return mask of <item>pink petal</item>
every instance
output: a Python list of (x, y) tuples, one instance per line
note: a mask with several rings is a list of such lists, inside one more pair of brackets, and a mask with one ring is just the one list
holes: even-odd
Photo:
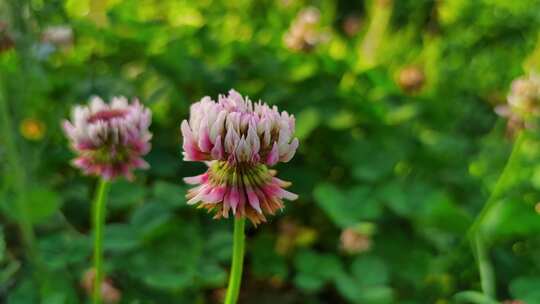
[(279, 159), (279, 155), (278, 146), (276, 142), (274, 142), (273, 146), (269, 154), (267, 155), (266, 160), (266, 164), (270, 166), (271, 166), (275, 165), (278, 161)]
[(200, 184), (204, 183), (208, 181), (209, 174), (207, 173), (205, 173), (200, 175), (189, 177), (187, 177), (183, 179), (185, 183), (193, 185)]
[(262, 210), (261, 209), (259, 200), (257, 196), (254, 191), (248, 188), (247, 190), (246, 188), (246, 192), (249, 203), (258, 213), (262, 214)]
[(224, 153), (221, 137), (221, 135), (218, 135), (216, 138), (214, 147), (211, 152), (212, 157), (217, 160), (223, 160), (225, 157), (225, 151)]
[(201, 125), (199, 131), (199, 136), (198, 145), (201, 151), (207, 153), (205, 152), (210, 152), (213, 146), (211, 141), (210, 138), (208, 127), (205, 118), (201, 123)]

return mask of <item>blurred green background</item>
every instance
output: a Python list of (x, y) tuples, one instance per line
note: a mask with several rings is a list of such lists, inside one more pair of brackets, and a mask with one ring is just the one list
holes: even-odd
[[(68, 116), (73, 105), (86, 102), (91, 95), (137, 97), (153, 111), (153, 151), (146, 157), (152, 168), (138, 173), (135, 183), (115, 182), (110, 196), (105, 241), (110, 303), (220, 303), (224, 294), (231, 252), (232, 221), (215, 221), (203, 211), (185, 205), (183, 177), (202, 173), (204, 165), (181, 161), (180, 122), (187, 117), (190, 104), (207, 95), (215, 97), (231, 88), (296, 115), (300, 149), (291, 163), (278, 165), (281, 178), (294, 182), (290, 190), (301, 195), (298, 201), (286, 204), (286, 210), (258, 228), (249, 227), (246, 263), (240, 303), (283, 303), (435, 304), (457, 303), (456, 292), (480, 289), (478, 269), (464, 234), (484, 204), (510, 153), (512, 141), (507, 135), (505, 121), (494, 113), (494, 106), (504, 103), (511, 80), (539, 67), (540, 0), (374, 0), (370, 1), (232, 0), (215, 1), (133, 0), (0, 0), (0, 96), (5, 106), (0, 121), (0, 303), (87, 303), (87, 297), (81, 280), (91, 264), (90, 203), (97, 180), (82, 176), (68, 164), (73, 155), (60, 129), (60, 121)], [(517, 299), (529, 304), (540, 303), (540, 136), (531, 132), (521, 149), (502, 198), (487, 218), (489, 255), (495, 271), (498, 300)], [(20, 240), (15, 200), (23, 203), (26, 218), (35, 225), (35, 253), (41, 262), (33, 267)]]

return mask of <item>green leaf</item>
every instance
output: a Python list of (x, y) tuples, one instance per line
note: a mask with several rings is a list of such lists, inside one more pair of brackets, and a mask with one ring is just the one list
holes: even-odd
[(298, 273), (294, 283), (297, 283), (299, 288), (303, 288), (312, 291), (318, 289), (324, 284), (332, 281), (338, 278), (344, 274), (343, 266), (337, 256), (329, 254), (319, 254), (312, 251), (308, 251), (307, 250), (299, 253), (295, 258), (294, 262)]
[(152, 239), (159, 231), (163, 226), (167, 224), (172, 217), (172, 213), (163, 205), (159, 203), (155, 202), (149, 202), (136, 209), (131, 218), (131, 225), (139, 234), (143, 238), (148, 239)]
[(44, 262), (50, 270), (60, 270), (70, 265), (80, 263), (86, 260), (91, 254), (92, 247), (90, 238), (86, 236), (67, 232), (52, 234), (40, 238), (39, 243), (39, 248)]
[(105, 227), (103, 245), (105, 250), (112, 251), (120, 251), (118, 252), (128, 251), (136, 248), (140, 245), (137, 232), (131, 225), (121, 224), (110, 224)]
[(250, 248), (252, 259), (252, 270), (255, 275), (260, 278), (271, 277), (277, 277), (284, 279), (288, 274), (288, 268), (284, 257), (277, 254), (276, 250), (274, 250), (276, 241), (274, 236), (268, 234), (264, 234), (257, 237), (251, 244)]
[(116, 209), (121, 209), (126, 208), (139, 203), (143, 202), (146, 195), (146, 189), (143, 185), (139, 185), (135, 184), (125, 181), (121, 180), (111, 185), (110, 190), (108, 197), (108, 204), (111, 208)]
[(471, 218), (464, 210), (459, 208), (448, 196), (441, 192), (434, 192), (434, 193), (426, 195), (424, 207), (418, 212), (422, 222), (421, 224), (423, 228), (430, 227), (434, 227), (449, 233), (460, 234), (460, 235), (466, 231), (471, 222)]
[(404, 147), (398, 142), (393, 142), (390, 144), (386, 145), (375, 143), (371, 143), (367, 141), (354, 141), (344, 147), (344, 148), (341, 154), (345, 161), (351, 164), (352, 174), (354, 178), (363, 181), (373, 182), (378, 181), (393, 174), (394, 167), (403, 155), (404, 153)]
[(431, 203), (434, 203), (430, 200), (435, 194), (435, 192), (430, 185), (419, 181), (411, 184), (406, 184), (395, 182), (391, 182), (376, 190), (377, 199), (389, 207), (394, 212), (398, 215), (408, 218), (416, 218), (420, 215), (426, 213), (426, 209), (429, 208)]
[[(233, 239), (231, 231), (225, 231), (219, 230), (212, 233), (205, 242), (205, 251), (214, 258), (219, 261), (228, 262), (232, 254)], [(260, 252), (254, 248), (255, 244), (252, 244), (251, 247), (256, 253)], [(265, 247), (265, 251), (267, 251), (267, 247)]]
[(366, 304), (385, 304), (393, 302), (393, 291), (390, 287), (383, 285), (375, 285), (365, 286), (361, 284), (354, 278), (350, 276), (344, 275), (336, 280), (336, 286), (339, 292), (353, 303)]
[(0, 198), (0, 206), (7, 216), (15, 220), (19, 219), (19, 212), (16, 199), (25, 199), (23, 203), (28, 214), (26, 216), (35, 224), (41, 223), (56, 213), (60, 208), (62, 204), (62, 201), (59, 195), (55, 192), (47, 188), (39, 186), (30, 190), (22, 196), (17, 197), (13, 195), (6, 195), (4, 192), (4, 196)]
[(192, 281), (192, 277), (185, 273), (162, 270), (164, 271), (160, 271), (148, 272), (142, 279), (148, 286), (160, 289), (171, 290), (179, 290), (189, 286)]
[(322, 288), (325, 283), (325, 280), (324, 280), (319, 277), (308, 274), (301, 273), (297, 275), (296, 275), (294, 279), (294, 282), (296, 286), (301, 289), (312, 292), (316, 291)]
[(362, 290), (362, 294), (360, 297), (360, 303), (367, 304), (382, 304), (393, 303), (393, 291), (391, 287), (385, 286), (372, 286)]
[(37, 188), (30, 191), (27, 198), (28, 200), (27, 204), (31, 219), (35, 223), (41, 222), (45, 220), (56, 213), (60, 209), (62, 202), (58, 194), (50, 189), (44, 188)]
[(152, 193), (155, 200), (164, 205), (174, 207), (187, 207), (185, 196), (186, 192), (186, 187), (179, 184), (175, 184), (164, 181), (158, 181), (153, 184)]
[(42, 303), (47, 304), (71, 304), (78, 303), (78, 296), (75, 290), (72, 286), (68, 273), (59, 272), (61, 273), (48, 273), (46, 281), (42, 285), (40, 291), (41, 291)]
[(482, 293), (477, 291), (464, 291), (456, 294), (454, 297), (457, 303), (481, 304), (498, 304), (500, 303), (494, 300), (493, 300)]
[(39, 303), (39, 297), (38, 290), (32, 281), (29, 277), (19, 281), (17, 285), (10, 291), (7, 297), (7, 304), (30, 304)]
[(383, 260), (375, 256), (358, 256), (354, 261), (351, 267), (352, 273), (358, 283), (364, 286), (372, 285), (376, 285), (387, 284), (389, 276), (389, 272)]
[(199, 283), (203, 286), (208, 287), (220, 287), (226, 284), (227, 276), (227, 272), (221, 267), (216, 263), (212, 263), (209, 261), (204, 261), (197, 267), (197, 273), (196, 278)]
[(525, 277), (520, 277), (514, 280), (510, 283), (510, 292), (513, 298), (521, 300), (527, 303), (540, 303), (540, 288), (539, 290), (540, 282), (540, 276), (523, 276)]
[(347, 298), (356, 303), (365, 303), (380, 304), (392, 302), (393, 292), (391, 288), (386, 285), (389, 279), (389, 271), (385, 263), (381, 258), (374, 256), (358, 256), (353, 262), (351, 266), (351, 274), (343, 274), (336, 279), (336, 285), (338, 290)]
[(341, 191), (332, 184), (323, 183), (317, 186), (314, 191), (315, 200), (318, 204), (332, 220), (338, 226), (345, 228), (354, 225), (363, 220), (371, 220), (376, 218), (380, 215), (382, 211), (379, 203), (370, 197), (370, 192), (368, 188), (359, 186), (352, 188), (349, 192)]

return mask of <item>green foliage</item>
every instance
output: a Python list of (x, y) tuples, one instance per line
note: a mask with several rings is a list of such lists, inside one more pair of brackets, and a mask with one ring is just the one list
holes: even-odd
[[(92, 95), (137, 97), (153, 111), (153, 149), (146, 158), (152, 168), (137, 172), (135, 182), (117, 181), (112, 186), (107, 205), (107, 225), (105, 231), (105, 269), (112, 284), (122, 293), (122, 303), (217, 303), (227, 280), (232, 240), (232, 220), (214, 221), (205, 211), (187, 206), (185, 196), (188, 187), (180, 178), (203, 173), (205, 165), (181, 161), (180, 122), (188, 116), (190, 104), (207, 95), (214, 97), (232, 88), (294, 114), (300, 147), (292, 162), (277, 167), (279, 177), (293, 182), (290, 190), (300, 195), (299, 201), (286, 203), (285, 210), (257, 228), (248, 226), (245, 273), (241, 295), (241, 303), (360, 303), (365, 304), (490, 303), (480, 291), (477, 265), (464, 236), (495, 185), (513, 145), (505, 135), (505, 121), (494, 113), (494, 106), (504, 103), (511, 80), (533, 69), (539, 53), (540, 0), (519, 1), (491, 0), (416, 1), (412, 0), (377, 1), (285, 0), (281, 1), (67, 0), (0, 0), (0, 21), (8, 24), (6, 33), (16, 42), (16, 48), (3, 50), (3, 32), (0, 28), (0, 98), (5, 97), (12, 120), (9, 136), (3, 128), (0, 138), (0, 302), (11, 304), (40, 303), (87, 303), (87, 296), (79, 282), (91, 264), (91, 200), (96, 187), (94, 178), (83, 177), (68, 163), (73, 156), (59, 126), (75, 104), (86, 102)], [(496, 274), (497, 300), (516, 299), (539, 304), (540, 233), (540, 139), (536, 131), (529, 132), (501, 196), (483, 226)], [(327, 34), (319, 45), (305, 52), (288, 49), (282, 39), (299, 10), (311, 4), (321, 10), (320, 30)], [(36, 248), (42, 263), (41, 269), (29, 262), (17, 223), (21, 221), (18, 201), (25, 207), (28, 219), (36, 226)], [(54, 24), (71, 28), (74, 39), (64, 44), (44, 41), (43, 33)], [(360, 233), (361, 250), (355, 254), (345, 250), (340, 234), (348, 227)], [(423, 78), (417, 90), (400, 79), (404, 67), (418, 67)], [(25, 120), (36, 119), (45, 126), (34, 140), (21, 130)], [(368, 66), (362, 48), (368, 33), (386, 29), (368, 45), (376, 48)], [(349, 34), (342, 23), (352, 16), (360, 23), (357, 33)], [(17, 164), (9, 163), (10, 143), (16, 148)]]

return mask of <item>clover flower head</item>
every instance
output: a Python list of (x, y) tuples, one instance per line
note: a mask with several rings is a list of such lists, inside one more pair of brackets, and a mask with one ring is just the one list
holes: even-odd
[(420, 91), (425, 84), (426, 78), (423, 68), (420, 66), (413, 65), (402, 68), (399, 72), (397, 79), (398, 84), (404, 92), (409, 93), (414, 93)]
[(68, 47), (72, 45), (74, 37), (72, 28), (68, 26), (64, 25), (60, 25), (58, 26), (49, 26), (45, 28), (41, 35), (41, 39), (43, 43), (49, 43), (55, 46), (60, 47)]
[(79, 155), (72, 162), (75, 167), (80, 168), (85, 174), (90, 175), (100, 176), (108, 180), (123, 176), (130, 180), (133, 178), (133, 170), (137, 168), (147, 168), (148, 164), (141, 158), (151, 150), (150, 140), (152, 136), (148, 129), (151, 122), (151, 112), (136, 100), (131, 103), (124, 97), (114, 97), (108, 105), (100, 97), (93, 97), (87, 106), (77, 106), (73, 109), (71, 121), (65, 120), (63, 124), (63, 128), (71, 144), (72, 149)]
[(537, 123), (535, 120), (540, 117), (540, 74), (531, 73), (531, 74), (517, 78), (512, 82), (509, 93), (507, 97), (507, 103), (496, 107), (495, 112), (500, 116), (507, 118), (507, 133), (512, 137), (520, 130), (525, 129), (533, 129), (537, 128)]
[(524, 119), (531, 116), (540, 116), (540, 75), (536, 74), (529, 74), (531, 75), (520, 77), (512, 82), (510, 92), (507, 98), (509, 107), (512, 113)]
[(319, 44), (328, 40), (327, 34), (321, 31), (320, 26), (320, 11), (314, 7), (308, 7), (300, 11), (285, 34), (283, 38), (286, 47), (293, 51), (300, 52), (300, 51), (307, 52), (312, 50)]
[(228, 218), (229, 212), (238, 217), (247, 217), (255, 224), (265, 221), (265, 214), (273, 214), (284, 206), (282, 199), (295, 200), (298, 196), (285, 190), (290, 184), (276, 177), (276, 171), (268, 168), (280, 162), (287, 162), (292, 159), (299, 144), (298, 138), (294, 138), (295, 118), (286, 112), (279, 112), (276, 106), (272, 107), (259, 101), (255, 103), (232, 89), (227, 96), (220, 95), (217, 102), (206, 96), (191, 106), (189, 120), (184, 120), (181, 125), (183, 140), (184, 160), (205, 162), (209, 168), (204, 174), (184, 179), (187, 184), (198, 185), (187, 193), (188, 204), (197, 204), (201, 207), (216, 211), (216, 218)]
[[(122, 294), (120, 290), (116, 288), (113, 282), (110, 278), (105, 278), (101, 284), (101, 296), (104, 303), (109, 304), (114, 304), (119, 303), (122, 297)], [(85, 271), (82, 276), (80, 283), (81, 286), (88, 295), (92, 295), (96, 274), (94, 267)]]
[(343, 251), (349, 254), (356, 254), (364, 252), (369, 250), (372, 246), (372, 241), (370, 235), (366, 233), (363, 233), (353, 228), (347, 228), (342, 231), (340, 238), (340, 246)]

